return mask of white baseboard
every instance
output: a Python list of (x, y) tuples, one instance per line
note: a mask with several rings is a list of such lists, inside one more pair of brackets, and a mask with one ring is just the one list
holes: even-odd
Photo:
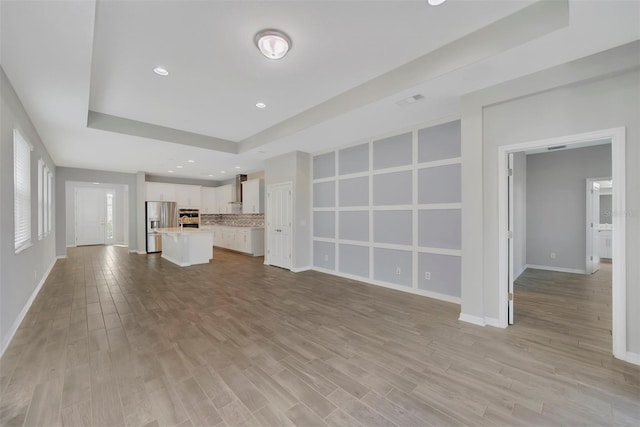
[(66, 259), (67, 257), (67, 255), (59, 255), (55, 258), (58, 259)]
[(485, 319), (481, 317), (468, 314), (464, 313), (461, 312), (458, 320), (473, 324), (480, 326), (485, 326), (486, 324)]
[(444, 294), (398, 285), (391, 283), (371, 279), (345, 273), (337, 272), (333, 270), (324, 269), (319, 267), (311, 267), (312, 270), (324, 273), (373, 285), (409, 293), (456, 304), (461, 304), (461, 298)]
[(47, 279), (49, 275), (57, 260), (58, 259), (53, 259), (53, 260), (47, 269), (45, 273), (36, 287), (16, 319), (10, 328), (9, 332), (3, 341), (0, 348), (0, 358), (3, 355), (10, 343), (27, 313), (34, 301)]
[(559, 272), (569, 273), (582, 274), (586, 274), (586, 271), (583, 269), (576, 269), (560, 267), (551, 266), (535, 265), (528, 264), (527, 263), (526, 268), (530, 268), (535, 269), (552, 271)]
[(624, 360), (629, 363), (635, 364), (636, 365), (640, 365), (640, 354), (631, 352), (627, 352), (625, 357)]
[(78, 247), (76, 245), (66, 245), (67, 248), (71, 248)]
[(515, 273), (517, 274), (514, 274), (514, 280), (516, 280), (528, 267), (529, 266), (525, 265), (520, 269), (521, 270)]
[(501, 324), (498, 318), (486, 317), (485, 318), (485, 322), (487, 326), (490, 326), (500, 328), (506, 328), (506, 325), (501, 325)]
[[(147, 253), (146, 251), (142, 251), (138, 250), (137, 253), (137, 254), (142, 255), (146, 255)], [(135, 250), (131, 252), (136, 252)]]
[(311, 268), (310, 266), (307, 266), (303, 267), (291, 268), (290, 272), (291, 271), (295, 273), (311, 270)]

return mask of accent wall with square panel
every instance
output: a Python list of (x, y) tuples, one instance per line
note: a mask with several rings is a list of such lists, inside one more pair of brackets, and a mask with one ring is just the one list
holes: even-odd
[(403, 132), (379, 139), (316, 155), (313, 160), (313, 248), (314, 269), (371, 283), (458, 303), (461, 295), (461, 194), (460, 120), (456, 120)]

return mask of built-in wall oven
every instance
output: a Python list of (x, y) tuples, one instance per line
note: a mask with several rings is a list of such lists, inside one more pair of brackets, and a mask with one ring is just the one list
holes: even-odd
[(198, 228), (200, 223), (199, 210), (197, 209), (179, 209), (179, 223), (185, 228)]

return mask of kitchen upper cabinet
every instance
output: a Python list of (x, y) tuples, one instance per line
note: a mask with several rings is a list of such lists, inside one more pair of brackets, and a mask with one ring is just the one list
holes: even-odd
[(175, 186), (176, 196), (176, 201), (179, 208), (200, 208), (201, 186), (193, 185), (172, 184)]
[(175, 184), (152, 182), (146, 182), (146, 201), (168, 201), (173, 202), (177, 201), (176, 197), (176, 193)]
[(219, 213), (216, 202), (216, 188), (212, 187), (201, 187), (201, 201), (200, 214), (215, 214)]
[(260, 179), (252, 179), (242, 183), (243, 196), (242, 211), (243, 214), (253, 214), (264, 213), (264, 182)]
[(228, 214), (233, 213), (232, 210), (233, 205), (229, 203), (233, 200), (233, 186), (229, 184), (215, 188), (215, 198), (218, 209), (217, 213), (224, 214)]

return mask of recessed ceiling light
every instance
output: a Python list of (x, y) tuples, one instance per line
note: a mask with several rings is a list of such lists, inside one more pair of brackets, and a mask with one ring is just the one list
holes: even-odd
[(437, 6), (442, 4), (447, 0), (428, 0), (428, 4), (432, 6)]
[(162, 67), (158, 67), (160, 66), (153, 68), (154, 73), (161, 76), (168, 76), (169, 74), (168, 70)]
[(98, 185), (101, 183), (97, 182), (93, 182), (94, 185)]
[(235, 166), (235, 169), (239, 169), (242, 167), (239, 166)]
[(213, 177), (215, 175), (211, 174), (208, 174), (209, 177)]
[(188, 160), (188, 163), (195, 163), (195, 160)]
[(182, 165), (178, 165), (177, 164), (176, 168), (180, 169), (184, 167)]
[(227, 172), (223, 171), (220, 171), (221, 174), (225, 174)]
[(168, 170), (168, 173), (172, 173), (175, 171), (172, 170)]
[(270, 59), (281, 59), (286, 55), (292, 46), (291, 39), (284, 33), (278, 30), (271, 29), (267, 29), (256, 34), (254, 41), (261, 53), (266, 57)]
[(266, 104), (262, 102), (259, 102), (255, 104), (257, 108), (263, 109), (266, 108)]

